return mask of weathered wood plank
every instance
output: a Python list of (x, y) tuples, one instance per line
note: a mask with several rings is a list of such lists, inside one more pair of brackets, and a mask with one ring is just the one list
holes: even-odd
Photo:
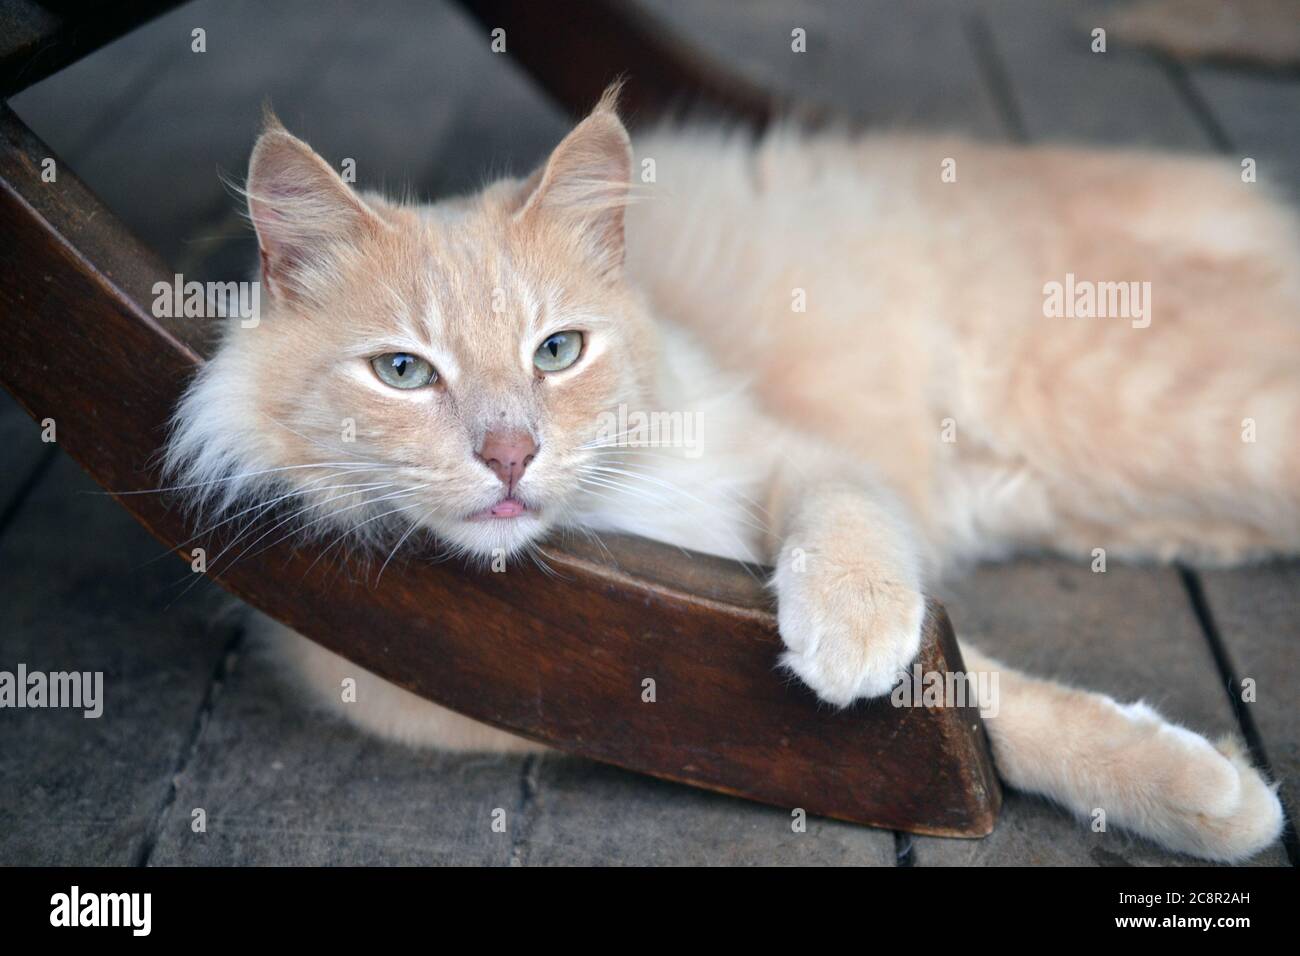
[(1198, 66), (1187, 71), (1189, 81), (1208, 107), (1217, 126), (1227, 141), (1223, 145), (1231, 150), (1236, 161), (1249, 156), (1256, 160), (1257, 182), (1274, 189), (1294, 205), (1300, 206), (1300, 79), (1290, 76), (1242, 73), (1220, 67)]
[(895, 843), (892, 833), (810, 816), (803, 817), (804, 832), (795, 832), (793, 811), (739, 802), (666, 782), (646, 780), (618, 769), (547, 754), (537, 764), (520, 862), (532, 865), (770, 865), (895, 865)]
[(1300, 712), (1295, 703), (1300, 682), (1300, 614), (1300, 565), (1292, 563), (1223, 571), (1204, 572), (1199, 576), (1236, 679), (1252, 681), (1253, 700), (1245, 701), (1246, 687), (1240, 684), (1223, 689), (1243, 701), (1261, 737), (1265, 753), (1281, 789), (1293, 827), (1300, 830)]
[[(216, 587), (202, 585), (175, 607), (167, 607), (189, 578), (165, 550), (62, 455), (0, 541), (0, 604), (5, 610), (0, 669), (13, 673), (21, 662), (31, 671), (103, 672), (103, 715), (93, 719), (68, 709), (0, 709), (0, 864), (130, 865), (138, 861), (150, 840), (212, 675), (233, 633), (228, 600)], [(22, 441), (41, 444), (31, 430)]]
[[(804, 833), (793, 832), (791, 812), (736, 800), (553, 753), (531, 757), (431, 753), (380, 742), (304, 700), (292, 675), (284, 673), (276, 656), (254, 640), (231, 667), (189, 766), (176, 778), (177, 796), (162, 824), (151, 862), (157, 865), (495, 865), (814, 864), (893, 865), (895, 843), (889, 832), (810, 817)], [(206, 833), (193, 831), (194, 810), (206, 813)], [(504, 831), (492, 830), (494, 811), (504, 823)]]
[[(162, 819), (152, 865), (507, 865), (521, 830), (524, 758), (518, 756), (442, 754), (381, 742), (307, 701), (275, 655), (256, 638), (250, 638), (233, 661), (189, 765), (176, 779), (176, 799)], [(493, 831), (493, 811), (504, 811), (505, 832)], [(195, 831), (196, 810), (204, 811), (206, 831)]]
[(1092, 27), (1108, 27), (1107, 4), (1091, 0), (1067, 5), (1044, 4), (1035, 0), (999, 0), (980, 5), (996, 53), (1004, 67), (1013, 99), (1028, 137), (1033, 140), (1067, 140), (1118, 146), (1142, 145), (1184, 150), (1205, 150), (1213, 146), (1173, 83), (1151, 55), (1108, 39), (1106, 52), (1092, 53)]
[[(941, 126), (945, 129), (984, 133), (997, 126), (996, 105), (980, 82), (978, 63), (964, 37), (962, 4), (944, 0), (908, 3), (905, 10), (889, 0), (836, 0), (811, 4), (792, 4), (778, 0), (740, 5), (722, 0), (681, 4), (666, 0), (644, 0), (646, 6), (681, 34), (763, 86), (784, 91), (791, 98), (818, 104), (835, 117), (850, 117), (876, 128)], [(797, 54), (792, 48), (792, 31), (797, 28), (806, 31), (806, 52)]]

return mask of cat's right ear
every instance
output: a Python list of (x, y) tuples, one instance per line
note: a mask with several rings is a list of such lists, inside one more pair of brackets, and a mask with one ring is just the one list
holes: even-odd
[(327, 274), (332, 253), (340, 244), (352, 242), (385, 229), (385, 224), (317, 153), (283, 128), (273, 114), (267, 113), (264, 130), (255, 144), (250, 161), (246, 190), (248, 212), (258, 237), (264, 286), (271, 296), (285, 300), (310, 300), (317, 278)]

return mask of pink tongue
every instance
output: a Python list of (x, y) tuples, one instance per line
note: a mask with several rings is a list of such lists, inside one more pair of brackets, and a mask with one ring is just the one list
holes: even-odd
[(494, 517), (514, 517), (524, 513), (525, 507), (522, 503), (512, 498), (506, 498), (501, 501), (489, 509), (489, 514)]

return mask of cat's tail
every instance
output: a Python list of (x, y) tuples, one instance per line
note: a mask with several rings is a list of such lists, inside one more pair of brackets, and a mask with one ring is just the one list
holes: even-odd
[(963, 641), (960, 647), (968, 670), (999, 675), (981, 684), (993, 700), (980, 700), (998, 774), (1012, 787), (1046, 796), (1084, 818), (1090, 825), (1120, 826), (1172, 849), (1215, 861), (1236, 862), (1250, 857), (1279, 838), (1284, 818), (1277, 792), (1250, 763), (1239, 743), (1227, 738), (1216, 743), (1168, 721), (1142, 702), (1122, 705), (1106, 696), (1026, 675), (1000, 663)]

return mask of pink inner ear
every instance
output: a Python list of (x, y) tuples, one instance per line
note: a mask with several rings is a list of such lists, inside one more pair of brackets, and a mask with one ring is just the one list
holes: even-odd
[[(254, 200), (252, 204), (254, 211), (252, 216), (258, 239), (262, 274), (273, 293), (282, 291), (290, 272), (304, 261), (306, 255), (300, 245), (301, 237), (295, 242), (291, 241), (292, 232), (287, 226), (287, 219), (273, 208), (270, 202), (263, 200)], [(297, 194), (302, 195), (305, 191), (299, 190)]]
[(278, 181), (272, 181), (266, 191), (253, 190), (250, 199), (252, 219), (260, 237), (273, 243), (287, 242), (293, 236), (293, 230), (287, 226), (288, 218), (277, 205), (281, 203), (293, 203), (311, 195), (313, 191), (303, 185), (285, 181), (283, 177), (278, 177)]
[(253, 189), (250, 198), (250, 213), (258, 236), (263, 275), (273, 286), (283, 290), (290, 281), (293, 271), (313, 259), (313, 246), (326, 241), (326, 233), (311, 221), (312, 214), (319, 214), (319, 208), (312, 208), (311, 201), (321, 190), (310, 185), (294, 181), (283, 173), (269, 176), (266, 187)]

